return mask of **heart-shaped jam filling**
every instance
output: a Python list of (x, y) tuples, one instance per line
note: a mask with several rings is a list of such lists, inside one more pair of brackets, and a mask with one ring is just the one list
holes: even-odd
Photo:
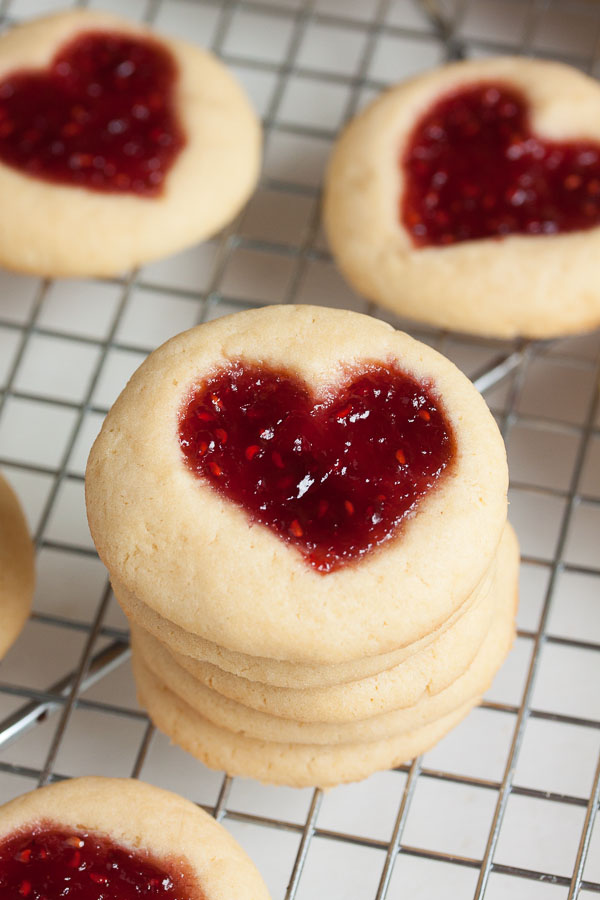
[(417, 247), (442, 246), (468, 240), (517, 234), (549, 234), (589, 229), (600, 224), (600, 144), (589, 141), (557, 142), (540, 138), (532, 132), (527, 101), (518, 91), (505, 85), (487, 83), (468, 87), (444, 97), (425, 113), (415, 126), (401, 161), (406, 184), (400, 206), (400, 218)]
[(78, 832), (42, 825), (32, 830), (16, 832), (0, 843), (0, 896), (8, 900), (57, 900), (62, 897), (77, 900), (138, 900), (142, 897), (151, 900), (204, 900), (187, 872), (188, 864), (179, 860), (168, 868), (141, 852), (134, 852), (112, 843), (108, 838), (86, 832)]
[(174, 108), (174, 88), (177, 76), (176, 62), (163, 46), (151, 40), (117, 33), (90, 32), (81, 34), (59, 50), (46, 71), (15, 71), (0, 81), (0, 161), (39, 179), (105, 192), (127, 192), (144, 196), (154, 196), (160, 194), (167, 173), (185, 142)]
[(355, 560), (393, 536), (401, 522), (414, 510), (423, 496), (430, 491), (454, 457), (454, 440), (449, 423), (429, 387), (392, 366), (372, 365), (349, 379), (336, 393), (314, 397), (308, 386), (293, 374), (241, 362), (215, 374), (194, 391), (181, 414), (179, 437), (185, 459), (194, 473), (205, 478), (225, 496), (243, 507), (253, 520), (269, 527), (285, 540), (294, 544), (313, 567), (324, 574)]

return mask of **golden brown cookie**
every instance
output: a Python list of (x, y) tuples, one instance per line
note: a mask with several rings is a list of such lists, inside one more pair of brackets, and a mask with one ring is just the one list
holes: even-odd
[(260, 127), (243, 91), (223, 65), (209, 53), (182, 41), (159, 37), (145, 27), (105, 13), (79, 9), (28, 22), (4, 33), (0, 39), (0, 189), (3, 199), (0, 215), (0, 264), (21, 271), (50, 276), (111, 275), (174, 252), (212, 235), (237, 213), (254, 187), (260, 163)]
[(322, 688), (367, 678), (398, 666), (426, 648), (453, 626), (486, 596), (491, 586), (496, 560), (494, 556), (492, 563), (475, 589), (460, 606), (442, 625), (419, 640), (389, 653), (328, 665), (311, 665), (238, 653), (204, 639), (185, 630), (161, 616), (124, 588), (114, 573), (111, 578), (113, 590), (118, 601), (133, 627), (138, 627), (157, 638), (174, 656), (181, 657), (180, 663), (198, 678), (221, 679), (230, 673), (234, 680), (227, 682), (233, 686), (236, 677), (262, 684), (285, 688)]
[(34, 553), (26, 522), (17, 498), (6, 480), (0, 474), (0, 612), (2, 623), (0, 630), (0, 658), (2, 658), (18, 636), (29, 615), (34, 587)]
[(270, 716), (304, 722), (341, 723), (368, 718), (402, 708), (412, 707), (424, 697), (444, 690), (463, 674), (480, 650), (488, 634), (496, 608), (505, 596), (513, 597), (518, 557), (518, 549), (514, 535), (508, 532), (502, 542), (496, 572), (488, 593), (467, 611), (459, 620), (423, 649), (397, 665), (373, 676), (329, 686), (279, 688), (236, 676), (180, 654), (174, 654), (150, 634), (139, 627), (132, 626), (133, 643), (145, 661), (163, 682), (206, 717), (212, 718), (201, 702), (218, 701), (211, 695), (221, 695), (240, 705)]
[(228, 900), (233, 897), (243, 900), (268, 900), (267, 890), (257, 870), (241, 848), (220, 824), (193, 803), (165, 790), (131, 779), (84, 777), (58, 782), (23, 795), (0, 807), (0, 892), (4, 898), (33, 897), (93, 896), (108, 900), (134, 900), (142, 895), (150, 900)]
[[(287, 305), (244, 312), (190, 330), (166, 343), (139, 368), (109, 413), (90, 454), (86, 479), (88, 516), (93, 539), (112, 576), (159, 615), (203, 639), (244, 654), (318, 665), (332, 664), (395, 651), (437, 630), (463, 603), (483, 577), (498, 546), (506, 518), (507, 462), (501, 436), (480, 394), (447, 359), (382, 322), (347, 311)], [(332, 478), (332, 508), (324, 499), (325, 533), (344, 537), (313, 550), (296, 518), (282, 531), (257, 521), (258, 514), (222, 493), (214, 483), (228, 464), (224, 447), (244, 458), (233, 466), (251, 484), (259, 461), (277, 470), (276, 488), (294, 495), (294, 504), (270, 507), (284, 520), (308, 489), (323, 458)], [(275, 415), (273, 428), (261, 425), (253, 443), (238, 447), (232, 436), (241, 419), (252, 426), (254, 412), (238, 406), (241, 387), (265, 416)], [(279, 426), (270, 389), (293, 393), (280, 442), (268, 443)], [(359, 453), (356, 463), (339, 463), (327, 455), (337, 439)], [(402, 488), (402, 515), (382, 490), (380, 477), (391, 496), (406, 474), (422, 493)], [(330, 417), (324, 451), (311, 431), (320, 411)], [(188, 438), (185, 429), (199, 422), (215, 429), (214, 436)], [(295, 465), (296, 455), (310, 467), (296, 484), (284, 470)], [(303, 528), (320, 527), (321, 499), (316, 491), (313, 510)], [(347, 441), (356, 424), (374, 429), (369, 438)], [(260, 498), (261, 477), (250, 490), (250, 506)], [(407, 431), (387, 433), (390, 423), (404, 423)], [(355, 558), (342, 558), (347, 546), (357, 547)], [(194, 461), (184, 455), (188, 445), (198, 454)], [(390, 419), (387, 402), (399, 404)], [(210, 454), (223, 451), (218, 464)]]
[[(460, 655), (455, 647), (439, 647), (440, 663), (428, 657), (431, 681), (413, 703), (386, 704), (382, 713), (377, 694), (377, 684), (371, 686), (372, 708), (353, 705), (345, 695), (354, 685), (325, 689), (325, 695), (310, 716), (310, 699), (303, 709), (303, 721), (298, 721), (288, 707), (287, 716), (261, 711), (230, 699), (201, 683), (184, 669), (157, 652), (156, 641), (145, 642), (138, 631), (133, 633), (134, 672), (150, 668), (154, 674), (165, 686), (199, 714), (217, 726), (234, 733), (268, 742), (328, 745), (384, 740), (398, 734), (415, 731), (446, 716), (484, 693), (512, 644), (517, 593), (518, 550), (516, 539), (511, 534), (492, 600), (493, 616), (484, 639), (472, 658), (457, 669), (456, 662)], [(406, 672), (409, 685), (411, 672)]]
[(474, 702), (414, 732), (401, 734), (379, 741), (330, 745), (290, 743), (259, 740), (231, 732), (208, 721), (167, 688), (138, 658), (136, 662), (136, 682), (140, 699), (156, 726), (171, 737), (173, 741), (211, 768), (225, 771), (232, 775), (249, 776), (266, 783), (299, 787), (314, 786), (326, 787), (362, 779), (376, 771), (397, 766), (431, 747), (469, 712)]
[(537, 59), (491, 58), (453, 63), (418, 76), (383, 93), (348, 125), (335, 146), (328, 169), (324, 210), (325, 224), (333, 255), (346, 278), (360, 293), (400, 314), (432, 325), (505, 338), (521, 335), (545, 338), (596, 327), (600, 320), (600, 88), (597, 81), (566, 65)]

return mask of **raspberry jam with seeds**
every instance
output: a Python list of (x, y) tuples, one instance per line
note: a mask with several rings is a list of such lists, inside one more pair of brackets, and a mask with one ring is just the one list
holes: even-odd
[(527, 100), (513, 87), (493, 83), (471, 86), (444, 97), (425, 113), (415, 127), (400, 164), (406, 183), (400, 206), (400, 219), (417, 247), (444, 246), (463, 241), (514, 234), (539, 235), (590, 229), (600, 224), (600, 144), (589, 141), (556, 142), (540, 138), (532, 132)]
[(185, 142), (174, 108), (174, 88), (177, 77), (176, 63), (169, 52), (155, 41), (118, 33), (91, 32), (81, 34), (59, 50), (47, 69), (16, 71), (0, 80), (0, 161), (31, 176), (48, 181), (104, 192), (123, 192), (152, 197), (161, 193), (166, 175)]
[(193, 392), (181, 414), (178, 439), (188, 466), (196, 475), (207, 479), (216, 490), (245, 509), (251, 519), (268, 527), (299, 550), (316, 570), (326, 574), (358, 559), (393, 536), (400, 525), (438, 481), (453, 459), (455, 444), (451, 428), (431, 388), (391, 366), (373, 365), (348, 379), (334, 396), (315, 397), (305, 383), (292, 374), (241, 362), (212, 376)]
[(30, 831), (19, 831), (0, 842), (0, 896), (9, 900), (63, 900), (137, 900), (141, 897), (151, 900), (203, 900), (186, 870), (188, 864), (180, 862), (167, 867), (141, 851), (133, 852), (100, 835), (41, 825)]

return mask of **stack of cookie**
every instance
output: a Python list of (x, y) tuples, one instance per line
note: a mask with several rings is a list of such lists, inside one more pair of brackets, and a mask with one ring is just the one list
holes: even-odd
[(180, 334), (148, 357), (111, 410), (88, 462), (87, 493), (90, 528), (118, 599), (132, 623), (134, 669), (139, 695), (157, 726), (209, 766), (275, 783), (324, 786), (362, 778), (377, 770), (399, 764), (431, 746), (476, 704), (506, 655), (514, 634), (518, 547), (506, 520), (506, 462), (501, 436), (481, 397), (448, 360), (381, 322), (344, 311), (306, 307), (279, 307), (238, 314)]

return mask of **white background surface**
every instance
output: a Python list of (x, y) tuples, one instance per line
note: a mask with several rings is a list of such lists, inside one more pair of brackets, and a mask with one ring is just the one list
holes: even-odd
[[(471, 55), (523, 51), (562, 59), (599, 73), (600, 7), (592, 1), (480, 0), (439, 4), (450, 25), (446, 43), (416, 1), (264, 0), (253, 2), (106, 0), (96, 5), (136, 17), (150, 17), (160, 29), (217, 50), (245, 85), (266, 127), (264, 177), (245, 212), (224, 236), (143, 269), (130, 280), (45, 283), (0, 271), (0, 464), (22, 499), (38, 545), (38, 586), (32, 619), (0, 668), (0, 799), (32, 789), (48, 765), (54, 778), (89, 773), (140, 776), (214, 808), (224, 785), (218, 814), (255, 859), (276, 899), (284, 898), (303, 834), (310, 838), (295, 894), (301, 900), (369, 900), (375, 898), (398, 814), (402, 832), (387, 896), (394, 899), (564, 900), (577, 894), (579, 882), (573, 873), (597, 770), (600, 743), (600, 413), (597, 401), (600, 337), (596, 334), (535, 347), (519, 371), (486, 395), (507, 437), (512, 480), (510, 516), (518, 531), (524, 555), (518, 641), (482, 706), (417, 764), (315, 797), (319, 813), (306, 826), (314, 792), (267, 787), (239, 778), (227, 783), (147, 727), (126, 661), (80, 695), (69, 716), (58, 710), (10, 743), (2, 743), (7, 717), (30, 699), (44, 701), (52, 684), (85, 664), (89, 630), (96, 619), (91, 656), (125, 633), (126, 622), (112, 598), (100, 616), (107, 578), (94, 553), (85, 518), (82, 479), (87, 453), (107, 409), (145, 354), (171, 335), (194, 324), (254, 304), (295, 301), (341, 306), (382, 315), (353, 293), (334, 270), (319, 228), (318, 195), (323, 169), (335, 132), (345, 119), (387, 84), (447, 59), (449, 44)], [(424, 331), (409, 325), (409, 331), (435, 345), (471, 375), (508, 346)], [(593, 828), (580, 897), (595, 898), (600, 890), (600, 817)], [(4, 23), (65, 6), (52, 0), (10, 0), (0, 5)], [(490, 840), (490, 828), (502, 797), (506, 799), (496, 836)], [(476, 891), (482, 861), (490, 879)]]

